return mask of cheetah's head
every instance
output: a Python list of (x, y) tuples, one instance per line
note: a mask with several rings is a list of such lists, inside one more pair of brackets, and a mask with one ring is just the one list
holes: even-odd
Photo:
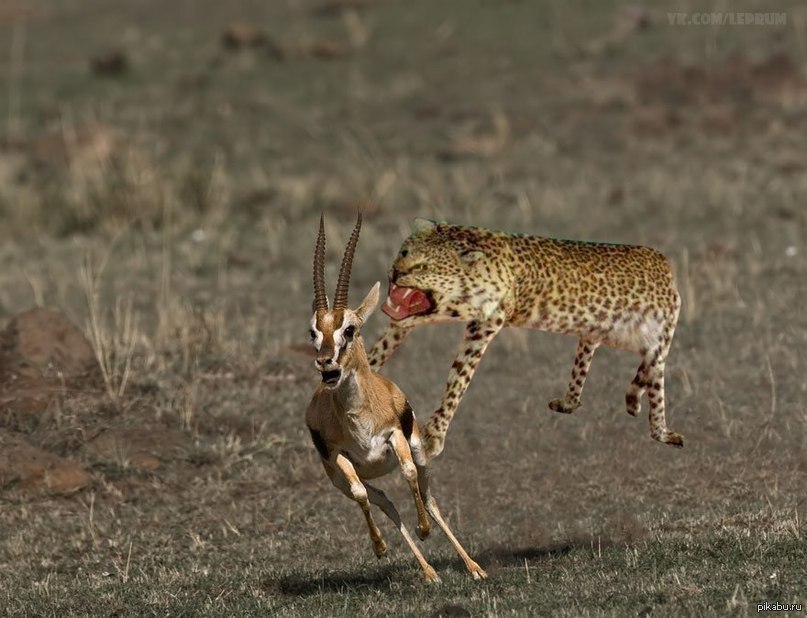
[(405, 240), (389, 272), (389, 295), (381, 310), (395, 321), (412, 320), (426, 317), (451, 319), (454, 306), (468, 301), (473, 266), (480, 258), (484, 258), (484, 253), (477, 248), (475, 240), (469, 232), (469, 228), (417, 218), (414, 222), (415, 231)]

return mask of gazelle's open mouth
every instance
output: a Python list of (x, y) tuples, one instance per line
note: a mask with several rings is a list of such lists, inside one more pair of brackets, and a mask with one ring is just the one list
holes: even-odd
[(321, 372), (322, 382), (327, 385), (332, 386), (336, 385), (339, 381), (341, 374), (341, 370), (338, 369), (334, 370)]
[(399, 286), (390, 281), (387, 301), (382, 306), (382, 311), (387, 315), (394, 320), (400, 320), (412, 316), (427, 313), (433, 309), (434, 304), (430, 293), (415, 288)]

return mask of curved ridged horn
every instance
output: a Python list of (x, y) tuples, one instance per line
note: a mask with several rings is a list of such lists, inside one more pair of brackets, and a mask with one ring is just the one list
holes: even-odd
[(350, 275), (352, 266), (353, 257), (358, 240), (361, 227), (362, 219), (361, 211), (359, 211), (355, 226), (346, 247), (341, 266), (334, 298), (334, 309), (343, 309), (347, 308)]
[(314, 305), (315, 310), (328, 310), (328, 302), (325, 289), (324, 268), (325, 270), (325, 240), (324, 215), (321, 214), (319, 232), (316, 245), (313, 267), (313, 272), (314, 292), (315, 296)]

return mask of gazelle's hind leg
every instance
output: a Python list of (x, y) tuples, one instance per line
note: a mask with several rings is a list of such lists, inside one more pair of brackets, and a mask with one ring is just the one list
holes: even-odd
[(376, 556), (380, 559), (386, 552), (386, 545), (370, 511), (369, 506), (368, 492), (366, 487), (359, 478), (352, 464), (343, 455), (338, 454), (335, 463), (338, 471), (326, 461), (323, 461), (326, 472), (333, 484), (349, 498), (357, 502), (361, 507), (367, 523)]
[(452, 532), (443, 518), (435, 501), (431, 494), (429, 486), (429, 472), (428, 461), (416, 428), (409, 442), (414, 462), (417, 468), (419, 486), (426, 509), (430, 515), (447, 536), (474, 579), (487, 579), (487, 574), (466, 552)]
[(426, 581), (434, 583), (440, 582), (440, 579), (433, 567), (424, 558), (404, 524), (396, 508), (382, 491), (368, 484), (365, 484), (368, 494), (368, 498), (371, 503), (379, 507), (393, 522), (398, 528), (421, 567), (423, 571)]
[(556, 412), (569, 414), (581, 406), (581, 397), (584, 384), (594, 353), (599, 346), (600, 342), (585, 339), (581, 338), (578, 344), (570, 381), (567, 392), (563, 400), (559, 399), (554, 399), (549, 402), (549, 408)]

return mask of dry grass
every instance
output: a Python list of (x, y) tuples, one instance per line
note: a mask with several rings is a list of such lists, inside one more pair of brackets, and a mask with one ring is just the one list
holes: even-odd
[[(436, 3), (386, 1), (322, 12), (317, 3), (205, 4), (192, 28), (179, 9), (123, 3), (116, 12), (57, 5), (26, 25), (24, 42), (8, 28), (10, 92), (0, 113), (11, 127), (0, 152), (0, 321), (33, 304), (59, 307), (86, 329), (105, 379), (103, 390), (77, 389), (25, 424), (0, 401), (0, 431), (25, 431), (27, 440), (82, 464), (94, 478), (89, 487), (68, 497), (5, 489), (0, 494), (0, 604), (9, 614), (430, 615), (452, 604), (479, 615), (751, 614), (759, 601), (804, 602), (807, 420), (805, 370), (807, 279), (807, 168), (803, 160), (804, 90), (763, 87), (743, 73), (743, 93), (724, 76), (732, 52), (747, 54), (748, 74), (779, 50), (804, 69), (803, 28), (787, 28), (774, 48), (769, 29), (677, 29), (666, 27), (665, 7), (650, 5), (654, 23), (646, 32), (625, 31), (619, 3)], [(390, 558), (374, 559), (357, 508), (329, 487), (303, 428), (302, 414), (315, 380), (305, 348), (312, 247), (320, 211), (327, 211), (328, 238), (347, 239), (357, 203), (367, 214), (352, 281), (357, 298), (384, 274), (415, 215), (551, 236), (655, 245), (673, 259), (685, 303), (667, 369), (670, 426), (688, 437), (685, 450), (671, 450), (648, 439), (646, 422), (624, 414), (624, 392), (639, 359), (602, 348), (594, 359), (581, 410), (570, 416), (552, 414), (545, 406), (565, 388), (575, 346), (571, 338), (535, 332), (503, 332), (491, 346), (451, 428), (446, 451), (434, 464), (435, 492), (453, 527), (493, 577), (482, 585), (467, 580), (447, 543), (431, 538), (429, 552), (445, 576), (441, 588), (426, 588), (389, 528)], [(461, 330), (438, 327), (414, 333), (384, 371), (402, 385), (422, 420), (437, 405)], [(288, 46), (342, 40), (351, 52), (341, 59), (291, 55), (281, 62), (260, 48), (222, 52), (219, 38), (227, 24), (247, 21)], [(99, 80), (86, 69), (89, 57), (108, 46), (106, 32), (119, 32), (133, 68), (118, 79)], [(659, 88), (645, 101), (648, 73), (665, 66), (679, 82), (691, 65), (714, 69), (697, 74), (708, 103)], [(372, 341), (385, 321), (376, 315), (364, 333)], [(391, 498), (405, 505), (406, 487), (390, 483)], [(334, 242), (327, 264), (337, 264), (343, 247)], [(770, 10), (750, 1), (741, 10)]]

